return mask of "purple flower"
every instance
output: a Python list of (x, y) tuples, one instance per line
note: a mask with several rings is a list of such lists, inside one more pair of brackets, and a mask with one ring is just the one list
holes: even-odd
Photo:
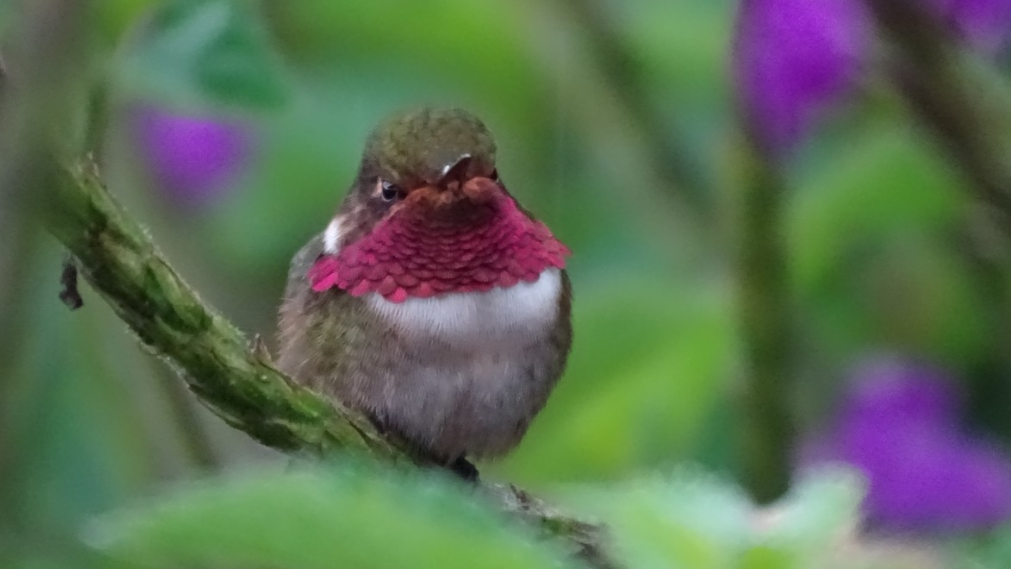
[[(745, 122), (769, 151), (780, 154), (790, 149), (805, 136), (817, 119), (856, 87), (866, 66), (870, 61), (870, 20), (861, 0), (742, 0), (734, 37), (732, 67), (738, 98)], [(1011, 34), (1011, 0), (922, 0), (923, 9), (932, 10), (973, 48), (992, 55), (1005, 46)]]
[(156, 184), (174, 201), (183, 205), (202, 205), (221, 197), (241, 173), (252, 153), (253, 139), (249, 125), (238, 120), (178, 113), (161, 108), (149, 106), (141, 108), (136, 116), (136, 133), (143, 158)]
[(992, 526), (1011, 517), (1011, 460), (992, 444), (965, 432), (958, 423), (961, 406), (955, 386), (938, 371), (920, 364), (892, 358), (876, 360), (858, 369), (851, 389), (843, 400), (838, 419), (827, 434), (809, 443), (801, 459), (802, 463), (845, 462), (861, 469), (870, 480), (866, 507), (869, 520), (881, 527), (922, 531), (967, 530)]
[(844, 407), (842, 420), (849, 424), (871, 424), (900, 422), (925, 426), (936, 425), (950, 426), (956, 423), (962, 408), (962, 402), (955, 387), (941, 371), (926, 364), (892, 357), (881, 357), (866, 361), (854, 370), (851, 388)]
[(809, 128), (812, 120), (854, 86), (860, 74), (867, 44), (867, 21), (861, 3), (856, 0), (743, 0), (738, 18), (733, 49), (733, 70), (745, 119), (771, 151), (786, 150), (802, 137)]

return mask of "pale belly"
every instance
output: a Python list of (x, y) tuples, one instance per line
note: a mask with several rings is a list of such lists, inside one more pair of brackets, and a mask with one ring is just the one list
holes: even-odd
[(424, 299), (410, 299), (396, 305), (375, 294), (367, 300), (393, 334), (397, 349), (405, 356), (402, 366), (369, 387), (382, 390), (367, 397), (375, 404), (373, 412), (433, 451), (450, 458), (466, 454), (486, 457), (504, 453), (519, 441), (533, 416), (542, 408), (561, 370), (565, 357), (549, 339), (559, 319), (560, 270), (550, 268), (536, 281), (481, 293), (463, 293)]

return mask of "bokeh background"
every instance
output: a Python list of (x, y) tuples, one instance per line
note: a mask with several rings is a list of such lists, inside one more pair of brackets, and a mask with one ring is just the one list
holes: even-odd
[[(753, 1), (749, 23), (734, 28), (742, 6), (728, 0), (640, 0), (284, 2), (106, 0), (94, 3), (88, 22), (89, 72), (106, 81), (109, 110), (101, 157), (110, 190), (146, 225), (158, 246), (202, 297), (247, 332), (271, 338), (289, 257), (329, 221), (352, 178), (369, 128), (393, 110), (425, 103), (465, 106), (483, 118), (499, 141), (499, 170), (512, 193), (574, 251), (569, 267), (575, 290), (575, 345), (567, 373), (520, 448), (504, 461), (484, 466), (486, 475), (543, 490), (575, 482), (610, 483), (691, 463), (734, 479), (740, 463), (741, 398), (756, 364), (745, 356), (756, 335), (742, 329), (741, 298), (773, 298), (770, 334), (783, 334), (786, 353), (771, 360), (780, 377), (775, 397), (794, 419), (788, 427), (790, 470), (817, 462), (844, 461), (864, 469), (871, 481), (865, 512), (872, 527), (938, 538), (981, 539), (1000, 549), (1003, 521), (1011, 511), (1011, 466), (1004, 450), (1011, 437), (1011, 270), (1002, 236), (973, 197), (972, 184), (892, 87), (886, 70), (874, 67), (881, 42), (841, 7), (846, 2)], [(89, 517), (160, 494), (180, 482), (286, 462), (206, 412), (163, 362), (147, 354), (99, 298), (84, 286), (85, 308), (71, 312), (58, 299), (62, 249), (44, 230), (10, 205), (0, 216), (0, 532), (0, 549), (23, 561), (65, 546)], [(741, 224), (753, 189), (740, 118), (758, 142), (779, 210), (770, 226)], [(1011, 30), (995, 7), (981, 48), (971, 25), (947, 12), (975, 60), (998, 80), (1008, 69), (1002, 40)], [(782, 244), (783, 268), (746, 283), (738, 262), (750, 243)], [(0, 5), (0, 29), (16, 37), (22, 10), (11, 1)]]

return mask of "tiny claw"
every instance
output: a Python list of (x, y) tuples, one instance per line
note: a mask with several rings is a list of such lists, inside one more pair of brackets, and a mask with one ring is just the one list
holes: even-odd
[(253, 355), (259, 360), (265, 363), (272, 364), (273, 359), (267, 347), (260, 334), (255, 334), (249, 344), (249, 348)]
[(462, 456), (460, 456), (453, 461), (449, 466), (450, 470), (466, 482), (473, 483), (477, 483), (479, 480), (479, 471), (472, 463), (468, 461)]

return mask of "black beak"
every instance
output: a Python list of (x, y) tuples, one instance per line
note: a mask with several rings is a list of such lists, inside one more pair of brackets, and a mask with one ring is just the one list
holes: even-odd
[(442, 170), (439, 181), (439, 185), (445, 187), (452, 182), (456, 182), (461, 186), (468, 180), (470, 165), (472, 161), (472, 157), (468, 154), (463, 154), (454, 161), (446, 165)]

